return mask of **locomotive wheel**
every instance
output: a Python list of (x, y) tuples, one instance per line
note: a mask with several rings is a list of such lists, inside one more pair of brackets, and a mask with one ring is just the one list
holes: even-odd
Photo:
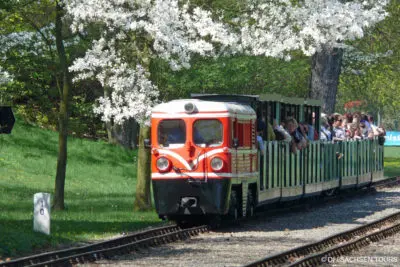
[(230, 204), (229, 211), (228, 213), (230, 218), (234, 220), (238, 220), (240, 213), (239, 205), (239, 201), (237, 193), (235, 190), (232, 190), (231, 193)]
[(248, 217), (250, 217), (254, 216), (255, 208), (255, 200), (253, 192), (253, 190), (249, 190), (248, 192), (247, 203), (247, 211), (246, 213)]

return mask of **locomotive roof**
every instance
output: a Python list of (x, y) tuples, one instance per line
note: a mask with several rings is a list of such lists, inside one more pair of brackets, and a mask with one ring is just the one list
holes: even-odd
[(191, 93), (191, 97), (205, 100), (222, 101), (233, 101), (241, 103), (245, 103), (251, 105), (255, 102), (259, 101), (278, 102), (291, 105), (298, 105), (317, 106), (321, 106), (321, 102), (320, 100), (304, 98), (289, 97), (274, 93), (267, 93), (269, 94), (264, 93), (259, 95), (246, 95), (224, 94), (207, 94)]
[(196, 107), (196, 113), (201, 113), (205, 112), (209, 113), (214, 112), (218, 113), (221, 112), (226, 112), (234, 114), (252, 115), (256, 115), (255, 111), (248, 105), (245, 105), (233, 102), (227, 102), (207, 101), (196, 99), (178, 99), (180, 100), (175, 100), (160, 104), (154, 107), (152, 111), (154, 113), (167, 113), (172, 114), (181, 113), (185, 113), (185, 107), (184, 109), (185, 104), (189, 103), (193, 103)]

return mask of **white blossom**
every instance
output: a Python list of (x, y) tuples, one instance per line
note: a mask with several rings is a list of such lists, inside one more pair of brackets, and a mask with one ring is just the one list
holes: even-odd
[(5, 70), (0, 66), (0, 86), (6, 84), (7, 84), (13, 81), (13, 75), (12, 75), (8, 72)]
[(384, 19), (387, 14), (384, 8), (387, 4), (387, 0), (373, 1), (375, 0), (355, 1), (325, 0), (304, 0), (295, 5), (288, 0), (248, 0), (251, 10), (248, 15), (244, 16), (244, 26), (241, 31), (241, 36), (243, 49), (249, 54), (260, 55), (284, 58), (291, 50), (301, 50), (304, 54), (309, 56), (321, 50), (322, 46), (331, 47), (345, 47), (344, 41), (363, 37), (365, 28), (371, 26)]
[(141, 124), (148, 124), (150, 115), (150, 107), (157, 103), (158, 91), (156, 87), (147, 78), (148, 75), (142, 66), (138, 65), (135, 69), (125, 69), (110, 77), (104, 85), (113, 88), (111, 95), (112, 96), (99, 98), (99, 105), (94, 108), (94, 112), (102, 115), (102, 121), (113, 121), (118, 124), (132, 117), (136, 119)]
[[(187, 4), (182, 4), (175, 0), (65, 0), (67, 13), (72, 20), (71, 29), (75, 31), (85, 31), (85, 25), (92, 23), (102, 26), (103, 33), (101, 38), (93, 43), (93, 47), (89, 50), (83, 58), (76, 59), (70, 69), (77, 74), (75, 80), (90, 78), (98, 80), (105, 87), (112, 90), (111, 96), (99, 98), (99, 105), (96, 109), (96, 113), (103, 113), (102, 120), (120, 122), (131, 117), (144, 122), (156, 100), (159, 93), (157, 88), (148, 80), (149, 74), (144, 71), (142, 66), (138, 65), (135, 69), (130, 68), (126, 58), (130, 56), (122, 53), (118, 41), (131, 42), (130, 36), (146, 36), (151, 39), (150, 56), (162, 58), (168, 62), (172, 70), (179, 70), (183, 68), (190, 68), (190, 60), (193, 54), (214, 57), (221, 53), (238, 49), (237, 43), (239, 38), (223, 23), (215, 21), (211, 13), (198, 7), (192, 8)], [(139, 54), (143, 51), (132, 51), (132, 54)], [(219, 49), (215, 49), (217, 43)]]

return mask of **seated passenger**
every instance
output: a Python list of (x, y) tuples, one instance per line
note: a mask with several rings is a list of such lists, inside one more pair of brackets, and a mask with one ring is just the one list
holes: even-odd
[(360, 128), (363, 139), (373, 139), (373, 131), (368, 122), (364, 120), (361, 120), (360, 123)]
[[(286, 131), (282, 125), (278, 125), (276, 119), (274, 119), (273, 122), (273, 127), (275, 136), (277, 141), (282, 141), (291, 142), (292, 139), (290, 134)], [(282, 124), (284, 125), (283, 121)]]
[(333, 129), (334, 133), (333, 141), (341, 141), (345, 140), (346, 136), (345, 135), (345, 130), (342, 126), (343, 118), (340, 114), (336, 114), (334, 117)]
[(257, 141), (257, 146), (260, 151), (260, 154), (263, 155), (264, 147), (264, 141), (262, 137), (263, 132), (265, 128), (265, 123), (263, 121), (259, 120), (257, 122), (257, 132), (256, 130), (257, 136), (256, 135)]
[(385, 136), (386, 134), (386, 132), (383, 126), (381, 124), (379, 127), (374, 124), (374, 121), (373, 116), (369, 115), (368, 118), (368, 120), (370, 124), (371, 128), (373, 132), (374, 136)]
[(332, 136), (330, 131), (329, 129), (329, 125), (326, 117), (325, 116), (321, 116), (320, 123), (321, 123), (320, 132), (320, 140), (325, 141), (330, 141), (332, 140)]
[(291, 146), (291, 152), (296, 153), (297, 151), (298, 150), (303, 148), (303, 138), (302, 134), (298, 131), (298, 125), (297, 121), (293, 118), (290, 118), (286, 120), (286, 128), (288, 132), (291, 136), (291, 143), (290, 148)]

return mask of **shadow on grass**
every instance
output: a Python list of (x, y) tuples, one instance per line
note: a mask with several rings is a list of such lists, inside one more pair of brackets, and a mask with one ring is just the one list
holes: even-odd
[[(114, 211), (116, 210), (112, 207), (118, 204), (119, 210), (132, 210), (134, 199), (134, 192), (130, 193), (87, 193), (86, 191), (80, 192), (65, 190), (65, 201), (69, 210), (93, 209), (95, 211), (105, 211), (110, 210)], [(13, 211), (31, 211), (33, 204), (33, 197), (35, 193), (46, 191), (46, 190), (18, 185), (0, 184), (1, 186), (0, 192), (5, 192), (9, 196), (13, 196), (12, 201), (3, 204), (0, 208), (0, 212)], [(53, 194), (52, 189), (49, 193)]]
[[(0, 143), (12, 147), (12, 150), (19, 151), (24, 151), (24, 157), (33, 159), (41, 157), (41, 152), (56, 158), (58, 153), (58, 133), (50, 130), (44, 130), (22, 122), (19, 122), (13, 134), (5, 137), (1, 138)], [(75, 138), (70, 136), (68, 139), (68, 147), (69, 159), (75, 161), (93, 165), (106, 164), (116, 166), (121, 166), (124, 164), (131, 162), (133, 163), (133, 159), (136, 155), (136, 151), (132, 151), (124, 149), (115, 145), (105, 143), (99, 144), (95, 141)], [(109, 156), (115, 154), (114, 158)]]

